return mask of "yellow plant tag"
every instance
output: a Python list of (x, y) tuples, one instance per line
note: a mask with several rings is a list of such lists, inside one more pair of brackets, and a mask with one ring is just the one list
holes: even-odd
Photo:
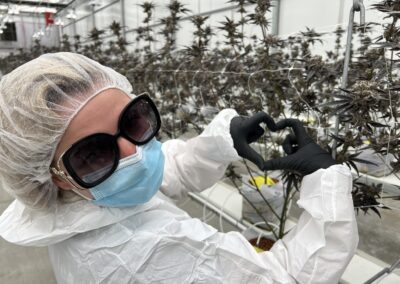
[(315, 124), (316, 121), (315, 118), (311, 117), (306, 118), (308, 119), (303, 119), (303, 121), (307, 124), (312, 124), (310, 125)]
[(256, 251), (258, 253), (264, 252), (264, 250), (256, 246), (253, 246), (253, 247)]
[(261, 186), (265, 184), (269, 186), (275, 185), (277, 181), (272, 178), (268, 176), (267, 175), (266, 182), (265, 181), (265, 177), (263, 176), (256, 176), (252, 178), (254, 179), (250, 179), (250, 183), (254, 186), (258, 187), (256, 188), (261, 188)]

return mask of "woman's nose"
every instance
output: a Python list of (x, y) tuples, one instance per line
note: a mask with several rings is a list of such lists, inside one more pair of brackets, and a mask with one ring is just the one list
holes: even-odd
[(119, 146), (120, 155), (120, 159), (127, 157), (136, 153), (136, 145), (131, 143), (131, 142), (122, 137), (119, 137), (117, 140), (118, 148)]

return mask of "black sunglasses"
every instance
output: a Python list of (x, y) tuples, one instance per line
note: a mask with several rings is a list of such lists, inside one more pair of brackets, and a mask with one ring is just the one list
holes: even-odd
[[(117, 140), (119, 137), (123, 137), (135, 145), (143, 145), (150, 141), (159, 131), (161, 124), (160, 115), (153, 101), (146, 95), (140, 95), (132, 100), (124, 109), (119, 118), (117, 134), (113, 135), (105, 133), (98, 133), (85, 137), (71, 145), (59, 158), (57, 164), (57, 168), (51, 168), (54, 173), (73, 180), (79, 185), (84, 188), (90, 188), (99, 184), (108, 178), (115, 170), (119, 164), (120, 156)], [(69, 175), (69, 176), (60, 170), (59, 163), (61, 159)]]

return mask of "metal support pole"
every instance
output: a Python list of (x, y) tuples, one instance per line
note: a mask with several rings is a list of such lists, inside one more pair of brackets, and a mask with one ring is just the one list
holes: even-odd
[(59, 45), (61, 48), (63, 37), (63, 27), (60, 25), (58, 30), (59, 34)]
[(346, 0), (340, 0), (339, 12), (338, 17), (338, 24), (341, 24), (343, 22), (344, 6), (344, 1)]
[(22, 44), (20, 46), (21, 48), (26, 49), (27, 47), (27, 41), (25, 29), (25, 22), (24, 22), (22, 13), (20, 13), (20, 24), (23, 28), (22, 29), (23, 34), (22, 39)]
[(382, 270), (376, 274), (371, 278), (365, 282), (363, 283), (366, 284), (371, 284), (376, 280), (377, 280), (382, 277), (382, 276), (386, 274), (390, 274), (392, 272), (400, 266), (400, 259), (399, 259), (393, 263), (390, 267), (387, 267)]
[(95, 12), (95, 4), (92, 4), (92, 29), (96, 28)]
[[(353, 29), (354, 15), (356, 11), (360, 11), (360, 25), (365, 25), (365, 9), (363, 4), (363, 0), (353, 0), (353, 5), (350, 11), (349, 22), (347, 30), (347, 39), (345, 57), (341, 85), (341, 89), (345, 89), (347, 87), (348, 73), (350, 61), (350, 55), (352, 47), (352, 39)], [(338, 136), (339, 130), (339, 115), (337, 115), (335, 122), (335, 130), (334, 132), (335, 136)], [(332, 149), (332, 155), (335, 160), (337, 151), (336, 152), (337, 142), (334, 138)], [(345, 127), (348, 128), (348, 126)]]
[(272, 16), (272, 34), (274, 35), (278, 35), (279, 33), (279, 29), (280, 11), (280, 4), (281, 0), (276, 0), (275, 3), (274, 7), (273, 5)]
[(76, 36), (77, 34), (76, 24), (76, 20), (74, 18), (73, 23), (73, 35)]
[[(77, 35), (76, 24), (76, 17), (72, 19), (73, 21), (72, 25), (73, 31), (73, 35), (75, 36)], [(74, 15), (76, 15), (75, 12), (75, 8), (72, 9)]]
[(189, 192), (189, 197), (193, 200), (205, 206), (219, 215), (226, 221), (232, 225), (243, 231), (248, 228), (248, 227), (241, 223), (241, 222), (222, 210), (216, 206), (212, 204), (200, 195), (195, 193)]
[(125, 2), (124, 0), (120, 0), (121, 8), (121, 16), (122, 32), (122, 36), (125, 40), (126, 38), (126, 29), (125, 12)]

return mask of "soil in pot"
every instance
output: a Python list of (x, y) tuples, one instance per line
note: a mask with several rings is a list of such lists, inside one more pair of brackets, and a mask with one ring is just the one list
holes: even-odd
[[(270, 239), (264, 238), (266, 237), (261, 237), (259, 242), (257, 246), (257, 238), (254, 238), (248, 241), (256, 248), (257, 252), (263, 251), (267, 251), (270, 250), (273, 245), (274, 245), (275, 241)], [(259, 249), (261, 250), (258, 250)]]

